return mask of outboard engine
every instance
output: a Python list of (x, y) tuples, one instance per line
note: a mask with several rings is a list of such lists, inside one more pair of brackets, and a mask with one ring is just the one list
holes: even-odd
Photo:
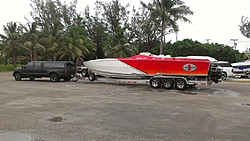
[(208, 73), (210, 77), (211, 80), (215, 83), (221, 82), (222, 80), (222, 70), (218, 65), (217, 63), (213, 62), (211, 62), (209, 69), (209, 73)]

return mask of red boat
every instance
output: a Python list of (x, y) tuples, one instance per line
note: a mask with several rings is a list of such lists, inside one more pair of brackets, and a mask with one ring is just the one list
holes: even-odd
[(112, 58), (91, 60), (83, 63), (93, 72), (89, 77), (91, 81), (97, 75), (106, 77), (117, 78), (125, 78), (130, 79), (147, 78), (152, 79), (156, 78), (161, 79), (160, 81), (167, 79), (172, 79), (174, 83), (176, 80), (182, 78), (186, 81), (187, 85), (191, 80), (204, 79), (207, 81), (213, 80), (211, 81), (218, 83), (221, 77), (219, 69), (215, 66), (213, 62), (207, 59), (199, 59), (187, 57), (173, 57), (161, 55), (154, 55), (150, 53), (141, 53), (132, 57), (124, 58)]
[(210, 61), (206, 59), (202, 59), (184, 58), (167, 57), (161, 56), (148, 56), (140, 54), (140, 55), (133, 56), (128, 58), (118, 58), (118, 59), (126, 64), (143, 72), (146, 74), (154, 75), (154, 74), (175, 75), (187, 75), (204, 76), (208, 75), (208, 71), (210, 66)]

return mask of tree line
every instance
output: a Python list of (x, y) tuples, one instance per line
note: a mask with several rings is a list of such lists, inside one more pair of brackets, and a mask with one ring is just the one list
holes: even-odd
[(59, 0), (31, 0), (31, 5), (32, 11), (30, 11), (31, 20), (26, 18), (27, 22), (24, 24), (17, 21), (12, 21), (3, 26), (4, 34), (0, 34), (0, 45), (1, 57), (0, 62), (5, 63), (12, 62), (15, 68), (17, 63), (26, 63), (27, 61), (42, 60), (70, 60), (75, 61), (78, 59), (88, 60), (97, 58), (114, 57), (126, 57), (134, 55), (140, 52), (150, 52), (156, 54), (168, 54), (172, 56), (202, 55), (211, 56), (219, 60), (226, 60), (233, 62), (244, 58), (244, 54), (242, 54), (227, 45), (202, 43), (188, 39), (173, 43), (164, 41), (168, 34), (175, 34), (179, 32), (178, 21), (191, 22), (186, 16), (194, 14), (189, 7), (182, 0), (153, 0), (148, 3), (141, 2), (141, 7), (130, 6), (129, 3), (125, 6), (121, 4), (119, 0), (113, 0), (109, 2), (96, 0), (94, 9), (87, 6), (81, 12), (77, 12), (77, 0), (73, 0), (68, 4)]

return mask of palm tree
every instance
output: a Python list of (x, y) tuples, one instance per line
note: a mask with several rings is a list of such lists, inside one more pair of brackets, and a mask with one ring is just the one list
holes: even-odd
[(241, 19), (240, 25), (239, 25), (241, 33), (242, 34), (244, 34), (242, 35), (248, 38), (250, 38), (250, 22), (247, 17), (242, 16)]
[(47, 35), (47, 38), (50, 44), (50, 48), (49, 46), (48, 51), (53, 53), (53, 60), (56, 61), (56, 59), (60, 53), (59, 51), (62, 47), (61, 44), (62, 46), (63, 38), (63, 31), (62, 33), (63, 25), (59, 22), (55, 22), (51, 28)]
[(104, 43), (106, 43), (104, 47), (105, 55), (107, 57), (126, 57), (131, 56), (137, 53), (137, 47), (134, 45), (130, 43), (130, 41), (125, 34), (127, 28), (125, 27), (121, 28), (123, 27), (118, 26), (116, 30), (116, 34), (115, 32), (113, 36), (108, 36), (106, 42)]
[(186, 22), (192, 22), (185, 16), (189, 15), (193, 15), (193, 13), (188, 6), (186, 6), (184, 2), (180, 0), (153, 0), (153, 3), (149, 3), (147, 6), (144, 2), (141, 1), (142, 6), (150, 10), (149, 18), (144, 22), (143, 22), (141, 26), (145, 25), (151, 22), (152, 21), (156, 21), (160, 20), (161, 22), (161, 37), (160, 54), (162, 54), (162, 50), (163, 42), (165, 34), (166, 29), (171, 28), (174, 30), (172, 31), (176, 33), (179, 31), (179, 27), (177, 23), (179, 20)]
[(86, 57), (84, 56), (90, 54), (90, 51), (96, 51), (96, 46), (86, 35), (84, 28), (74, 25), (70, 27), (69, 28), (64, 37), (64, 43), (63, 47), (59, 49), (60, 58), (58, 59), (61, 59), (67, 57), (68, 57), (68, 60), (80, 59)]
[(8, 54), (12, 54), (13, 64), (15, 69), (17, 67), (16, 60), (16, 53), (17, 49), (21, 46), (21, 37), (19, 31), (18, 26), (16, 22), (9, 22), (8, 21), (7, 26), (3, 26), (4, 33), (7, 35), (0, 34), (0, 35), (2, 46), (4, 46), (2, 52), (3, 57), (7, 56)]
[(25, 49), (30, 51), (30, 60), (32, 61), (37, 60), (36, 50), (39, 49), (43, 49), (43, 51), (45, 51), (45, 47), (39, 43), (38, 42), (38, 37), (36, 29), (37, 28), (37, 24), (34, 22), (30, 25), (28, 22), (28, 28), (24, 26), (23, 27), (25, 31), (25, 33), (23, 35), (24, 42), (24, 46), (23, 46)]

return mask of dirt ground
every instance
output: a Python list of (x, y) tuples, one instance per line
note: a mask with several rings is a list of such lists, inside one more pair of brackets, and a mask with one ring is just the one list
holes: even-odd
[(213, 84), (210, 86), (197, 86), (184, 91), (159, 89), (152, 89), (148, 84), (118, 84), (110, 83), (90, 82), (86, 80), (81, 80), (77, 82), (50, 82), (48, 78), (38, 79), (31, 81), (27, 79), (20, 81), (15, 81), (10, 71), (6, 73), (0, 73), (0, 140), (3, 141), (95, 141), (109, 141), (113, 140), (126, 141), (170, 141), (168, 140), (181, 141), (186, 140), (198, 141), (202, 140), (207, 141), (222, 140), (233, 141), (237, 140), (246, 141), (250, 141), (250, 83), (232, 82), (223, 82), (219, 84)]

